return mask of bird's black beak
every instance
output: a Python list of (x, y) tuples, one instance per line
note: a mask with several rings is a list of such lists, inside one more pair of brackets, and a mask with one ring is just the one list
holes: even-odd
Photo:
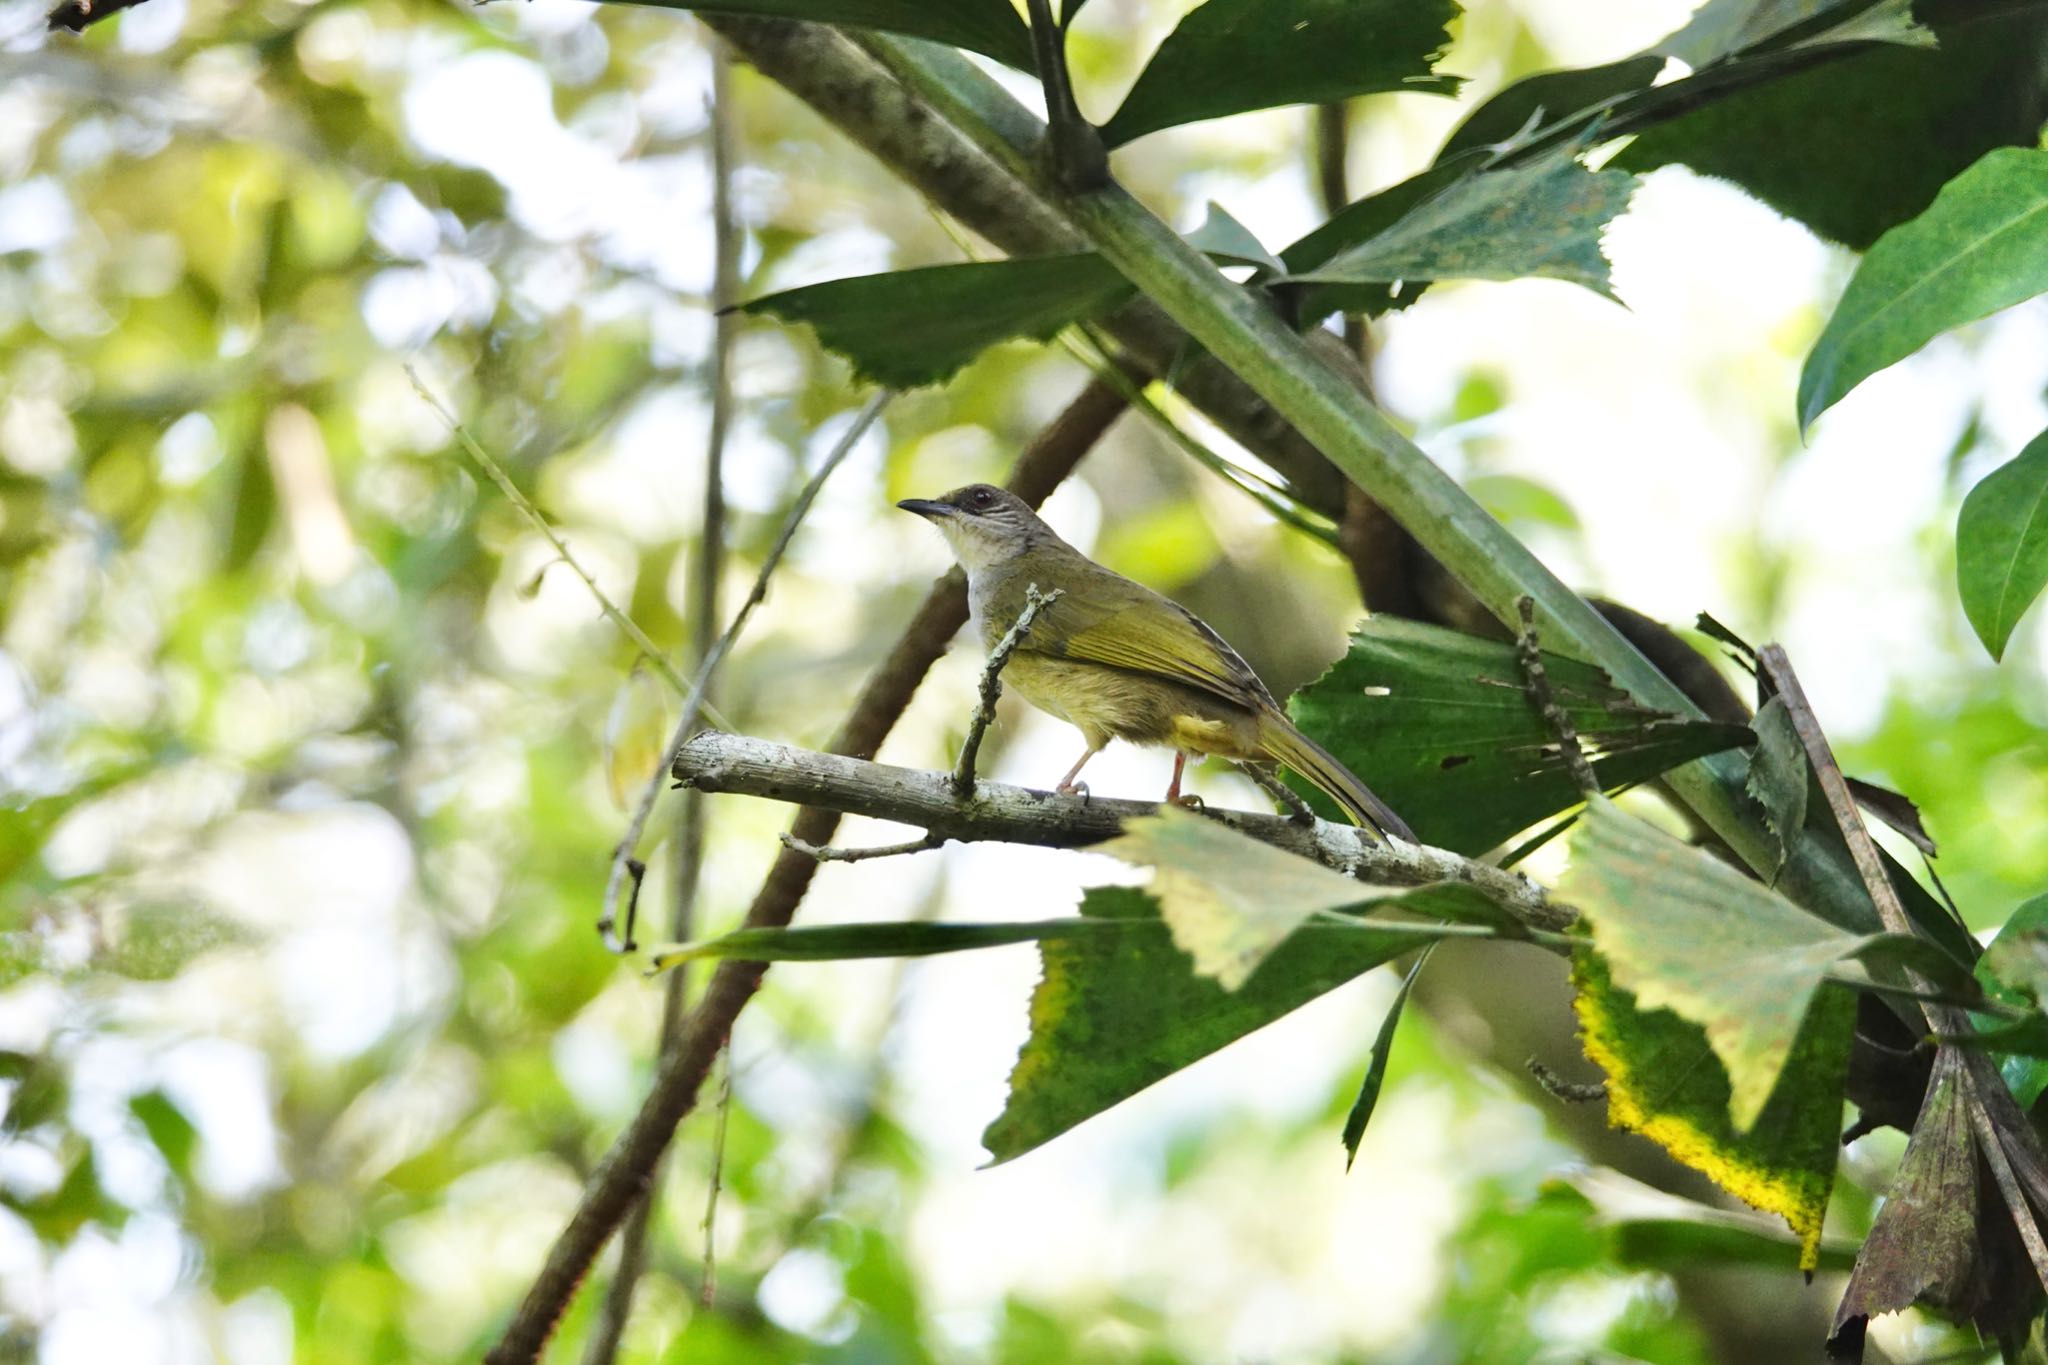
[(957, 509), (945, 502), (923, 499), (905, 499), (895, 504), (901, 509), (928, 518), (954, 515)]

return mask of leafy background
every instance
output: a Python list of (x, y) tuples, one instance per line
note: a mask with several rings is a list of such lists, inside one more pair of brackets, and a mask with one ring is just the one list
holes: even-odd
[[(404, 360), (461, 411), (659, 643), (679, 644), (704, 432), (710, 258), (705, 44), (686, 16), (601, 5), (153, 1), (79, 39), (45, 37), (38, 3), (0, 3), (0, 1056), (8, 1106), (0, 1158), (0, 1352), (44, 1361), (464, 1359), (487, 1343), (647, 1078), (659, 992), (600, 948), (590, 924), (618, 824), (607, 723), (652, 707), (627, 650), (411, 389)], [(1531, 952), (1448, 945), (1422, 981), (1354, 1171), (1336, 1141), (1394, 976), (1339, 991), (1021, 1160), (978, 1171), (1037, 969), (1028, 949), (928, 963), (782, 966), (736, 1036), (712, 1311), (698, 1310), (714, 1114), (693, 1117), (669, 1166), (652, 1267), (624, 1354), (651, 1360), (685, 1342), (705, 1359), (1529, 1359), (1541, 1345), (1685, 1362), (1817, 1334), (1841, 1283), (1748, 1266), (1701, 1270), (1697, 1228), (1669, 1229), (1635, 1176), (1697, 1192), (1630, 1141), (1523, 1088), (1523, 1057), (1575, 1065), (1557, 965)], [(2037, 301), (1946, 337), (1797, 430), (1799, 374), (1852, 261), (1731, 187), (1671, 167), (1652, 172), (1605, 240), (1622, 308), (1559, 281), (1439, 286), (1377, 327), (1379, 393), (1419, 440), (1572, 580), (1674, 621), (1701, 609), (1790, 649), (1849, 766), (1921, 801), (1964, 913), (1983, 930), (2048, 882), (2048, 631), (2024, 619), (1994, 668), (1955, 597), (1953, 530), (1964, 492), (2043, 430), (2048, 318)], [(994, 475), (1083, 378), (1059, 351), (1007, 346), (897, 404), (830, 486), (727, 677), (723, 709), (745, 730), (816, 744), (942, 559), (893, 499)], [(1195, 606), (1285, 689), (1335, 656), (1356, 607), (1343, 567), (1128, 419), (1048, 514), (1096, 555)], [(961, 255), (919, 202), (766, 81), (737, 73), (748, 295)], [(1626, 58), (1684, 23), (1685, 4), (1478, 3), (1438, 68), (1469, 78), (1457, 100), (1404, 93), (1361, 103), (1351, 170), (1363, 190), (1411, 175), (1480, 99), (1533, 70)], [(729, 479), (740, 584), (859, 392), (806, 331), (761, 320), (745, 327)], [(1299, 109), (1155, 133), (1124, 156), (1125, 177), (1185, 228), (1217, 200), (1269, 245), (1296, 240), (1317, 220)], [(1029, 917), (1072, 910), (1080, 888), (1136, 876), (1108, 858), (982, 847), (825, 871), (805, 919)], [(1074, 36), (1084, 108), (1103, 118), (1182, 7), (1092, 0)], [(728, 923), (773, 851), (781, 810), (711, 802), (708, 918)], [(943, 764), (966, 718), (974, 661), (956, 650), (882, 757)], [(1071, 759), (1069, 731), (1013, 710), (997, 736), (995, 775), (1041, 783)], [(1852, 1144), (1833, 1218), (1854, 1237), (1899, 1153), (1894, 1133)], [(1143, 795), (1162, 779), (1158, 756), (1114, 751), (1090, 769), (1099, 790)], [(1897, 1358), (1939, 1355), (1955, 1343), (1909, 1318), (1875, 1329)], [(1219, 803), (1258, 799), (1225, 774), (1196, 782)], [(577, 1351), (586, 1302), (555, 1349)]]

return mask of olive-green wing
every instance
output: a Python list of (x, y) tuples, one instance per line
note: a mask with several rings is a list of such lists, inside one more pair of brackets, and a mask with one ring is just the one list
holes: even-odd
[(1220, 636), (1181, 606), (1126, 579), (1094, 586), (1087, 593), (1069, 593), (1052, 606), (1032, 632), (1026, 647), (1053, 655), (1100, 663), (1193, 686), (1240, 705), (1271, 704), (1271, 696), (1247, 664)]

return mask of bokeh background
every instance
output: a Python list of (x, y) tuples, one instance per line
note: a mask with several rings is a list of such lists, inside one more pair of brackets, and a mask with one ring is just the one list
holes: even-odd
[[(410, 363), (556, 523), (607, 592), (667, 649), (685, 640), (707, 429), (712, 273), (709, 39), (686, 14), (551, 0), (473, 6), (456, 0), (153, 0), (78, 37), (46, 34), (39, 0), (0, 0), (0, 1252), (0, 1357), (53, 1363), (462, 1360), (488, 1345), (649, 1079), (662, 991), (592, 930), (637, 751), (674, 703), (413, 387)], [(1616, 1255), (1610, 1221), (1698, 1187), (1527, 1087), (1522, 1056), (1572, 1063), (1555, 964), (1512, 948), (1472, 949), (1403, 1026), (1386, 1095), (1348, 1176), (1337, 1136), (1393, 980), (1371, 975), (1012, 1164), (984, 1170), (978, 1132), (1000, 1107), (1037, 961), (1024, 947), (925, 962), (779, 966), (732, 1040), (729, 1107), (691, 1116), (666, 1170), (648, 1270), (620, 1358), (754, 1361), (1721, 1360), (1751, 1338), (1814, 1341), (1840, 1280), (1650, 1269)], [(1569, 580), (1676, 623), (1700, 611), (1790, 649), (1849, 767), (1921, 802), (1951, 891), (1979, 929), (2048, 882), (2048, 634), (2035, 619), (1994, 667), (1955, 604), (1951, 526), (1962, 489), (2047, 425), (2048, 313), (2038, 302), (1957, 334), (1871, 381), (1800, 438), (1792, 402), (1798, 369), (1851, 260), (1725, 184), (1658, 170), (1608, 235), (1620, 305), (1556, 282), (1440, 286), (1375, 328), (1375, 383), (1389, 411)], [(1005, 346), (943, 388), (899, 397), (829, 484), (723, 676), (720, 709), (744, 731), (816, 746), (946, 560), (937, 538), (890, 503), (1000, 474), (1088, 375), (1061, 349)], [(1196, 607), (1282, 690), (1315, 676), (1359, 610), (1345, 566), (1128, 416), (1046, 509), (1077, 545)], [(868, 270), (961, 259), (961, 244), (915, 197), (774, 85), (741, 68), (732, 80), (745, 296)], [(1685, 21), (1686, 0), (1475, 0), (1443, 68), (1471, 78), (1461, 98), (1377, 97), (1357, 103), (1349, 172), (1361, 193), (1422, 167), (1463, 111), (1521, 73), (1630, 55)], [(785, 511), (864, 395), (806, 331), (748, 321), (737, 343), (724, 610), (736, 608)], [(1308, 113), (1292, 109), (1170, 131), (1122, 154), (1133, 187), (1185, 229), (1213, 198), (1274, 245), (1317, 222)], [(822, 871), (803, 920), (1043, 917), (1130, 870), (1088, 854), (959, 848)], [(726, 797), (709, 802), (703, 924), (731, 924), (774, 852), (785, 808)], [(1101, 115), (1184, 3), (1093, 0), (1075, 38), (1084, 106)], [(881, 758), (944, 765), (963, 731), (979, 657), (964, 641), (933, 674)], [(1007, 703), (983, 770), (1044, 786), (1072, 760), (1073, 732)], [(1895, 1132), (1852, 1145), (1835, 1218), (1853, 1237), (1899, 1153)], [(1165, 781), (1164, 756), (1116, 749), (1090, 767), (1095, 791), (1145, 796)], [(1934, 1359), (1958, 1341), (1911, 1314), (1873, 1329), (1891, 1359)], [(1195, 783), (1218, 803), (1259, 799), (1227, 772)], [(554, 1351), (574, 1359), (591, 1315), (586, 1292)], [(844, 843), (905, 837), (855, 820)], [(703, 1224), (722, 1129), (716, 1220)]]

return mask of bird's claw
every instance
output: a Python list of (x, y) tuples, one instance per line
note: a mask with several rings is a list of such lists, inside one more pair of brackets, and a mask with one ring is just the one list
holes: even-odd
[(1172, 797), (1168, 803), (1192, 810), (1202, 810), (1206, 808), (1206, 801), (1200, 796), (1194, 793), (1182, 793)]
[(1065, 796), (1080, 796), (1085, 802), (1089, 798), (1090, 792), (1087, 782), (1064, 782), (1055, 789), (1057, 794)]

